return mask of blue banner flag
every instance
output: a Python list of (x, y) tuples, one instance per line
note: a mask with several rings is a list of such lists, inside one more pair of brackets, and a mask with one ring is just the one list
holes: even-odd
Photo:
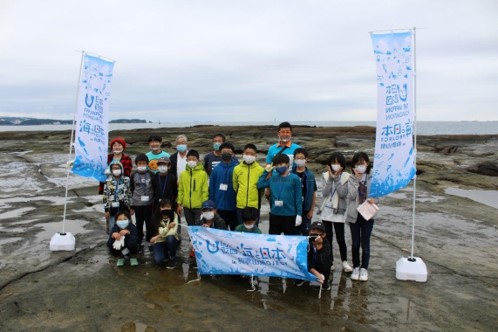
[(414, 110), (414, 53), (412, 39), (412, 30), (402, 32), (376, 33), (371, 34), (377, 68), (378, 108), (377, 117), (374, 163), (370, 193), (370, 197), (380, 197), (405, 187), (412, 180), (416, 173), (415, 162), (415, 150), (413, 142)]
[(79, 86), (77, 109), (74, 147), (75, 149), (75, 160), (72, 169), (72, 173), (85, 177), (90, 177), (102, 182), (106, 181), (105, 171), (107, 164), (108, 130), (109, 114), (108, 105), (109, 101), (111, 82), (114, 63), (101, 58), (92, 56), (85, 53), (83, 57)]
[(221, 274), (265, 276), (300, 279), (310, 281), (317, 281), (316, 277), (307, 270), (307, 258), (308, 238), (303, 236), (294, 236), (259, 234), (226, 231), (198, 226), (189, 226), (188, 230), (195, 252), (199, 274)]

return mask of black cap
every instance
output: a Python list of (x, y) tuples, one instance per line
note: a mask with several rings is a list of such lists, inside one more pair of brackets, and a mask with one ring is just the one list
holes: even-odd
[(311, 224), (310, 230), (313, 229), (318, 229), (322, 231), (323, 233), (327, 233), (326, 232), (323, 222), (319, 221), (316, 221)]

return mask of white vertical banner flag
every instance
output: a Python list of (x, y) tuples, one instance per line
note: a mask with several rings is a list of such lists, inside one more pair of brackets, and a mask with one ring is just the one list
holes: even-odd
[(108, 128), (109, 116), (109, 101), (111, 84), (114, 62), (105, 60), (99, 57), (92, 56), (84, 53), (81, 69), (78, 96), (76, 121), (75, 150), (75, 159), (72, 171), (75, 174), (86, 177), (91, 177), (102, 182), (106, 180), (105, 171), (107, 164)]
[(415, 100), (414, 91), (414, 60), (413, 37), (412, 30), (400, 32), (372, 33), (371, 35), (377, 68), (378, 105), (374, 164), (370, 193), (370, 197), (380, 197), (403, 188), (412, 180), (416, 173), (415, 162), (415, 150), (413, 142), (413, 129), (415, 116), (414, 104)]

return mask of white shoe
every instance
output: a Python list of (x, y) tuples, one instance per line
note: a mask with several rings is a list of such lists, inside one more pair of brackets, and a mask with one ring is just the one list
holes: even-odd
[(343, 271), (346, 272), (351, 272), (353, 270), (351, 266), (349, 265), (347, 261), (343, 261), (342, 263)]
[(354, 268), (352, 271), (351, 278), (350, 276), (351, 280), (359, 280), (360, 270), (360, 268)]
[(367, 281), (368, 279), (368, 273), (367, 269), (363, 268), (360, 269), (359, 280), (362, 281)]
[(334, 263), (333, 265), (332, 263), (330, 270), (330, 271), (334, 271), (335, 269)]

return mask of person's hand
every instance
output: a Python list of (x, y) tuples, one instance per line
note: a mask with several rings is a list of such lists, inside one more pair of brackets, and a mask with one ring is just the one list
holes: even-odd
[(120, 240), (122, 235), (120, 233), (116, 232), (115, 232), (113, 233), (112, 234), (112, 238), (114, 238), (116, 240)]
[(150, 243), (153, 244), (155, 244), (157, 240), (159, 237), (159, 235), (157, 235), (155, 236), (150, 239)]
[(333, 170), (332, 170), (330, 165), (326, 165), (327, 170), (329, 177), (329, 178), (333, 178), (334, 177), (333, 172)]
[(130, 209), (130, 214), (131, 216), (135, 214), (134, 209)]
[(295, 219), (295, 227), (297, 227), (301, 225), (302, 223), (302, 217), (299, 215), (297, 215)]
[(124, 230), (120, 230), (119, 234), (122, 236), (124, 236), (130, 233), (127, 229), (122, 229)]
[(367, 201), (372, 204), (376, 204), (376, 200), (373, 198), (368, 198)]
[(320, 274), (318, 278), (318, 282), (321, 284), (323, 284), (325, 280), (325, 278), (323, 274)]
[(313, 209), (309, 211), (306, 215), (307, 219), (311, 220), (313, 217)]
[(271, 193), (270, 188), (266, 188), (264, 192), (264, 194), (267, 200), (268, 200), (269, 202), (270, 198)]
[(272, 169), (273, 169), (272, 164), (267, 164), (265, 167), (265, 171), (268, 171), (266, 172), (271, 173)]
[(181, 216), (182, 208), (182, 206), (180, 205), (178, 205), (176, 211), (177, 215), (180, 216)]
[(110, 217), (110, 212), (105, 212), (105, 217), (106, 221), (109, 221)]
[(175, 222), (171, 223), (168, 225), (169, 230), (170, 229), (173, 228), (175, 226)]

